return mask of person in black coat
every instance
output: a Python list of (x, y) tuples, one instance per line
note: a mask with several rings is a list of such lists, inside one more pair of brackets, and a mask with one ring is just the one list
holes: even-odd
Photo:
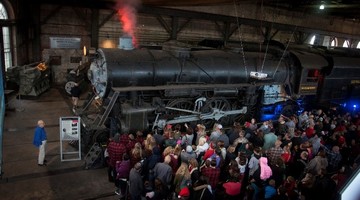
[(214, 199), (214, 195), (210, 189), (211, 187), (208, 182), (208, 178), (204, 176), (200, 176), (199, 180), (194, 183), (192, 189), (190, 200), (212, 200)]
[(74, 110), (78, 108), (78, 103), (81, 92), (80, 87), (79, 89), (79, 84), (77, 83), (75, 83), (73, 87), (72, 87), (70, 92), (72, 97), (73, 110), (76, 111)]

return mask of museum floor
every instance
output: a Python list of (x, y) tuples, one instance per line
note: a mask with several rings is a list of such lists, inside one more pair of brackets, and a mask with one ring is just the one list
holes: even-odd
[[(40, 199), (44, 200), (49, 199), (100, 199), (104, 200), (113, 199), (118, 199), (114, 192), (114, 185), (108, 181), (106, 168), (84, 170), (84, 159), (76, 161), (61, 161), (59, 125), (60, 117), (73, 116), (71, 109), (70, 96), (63, 95), (60, 89), (52, 88), (34, 100), (24, 99), (20, 98), (10, 97), (7, 105), (3, 135), (3, 163), (2, 168), (3, 174), (0, 181), (0, 197), (2, 200), (15, 199)], [(39, 119), (43, 119), (46, 124), (45, 128), (47, 132), (48, 141), (46, 151), (47, 166), (38, 166), (37, 161), (38, 150), (32, 143), (33, 139), (34, 129)]]

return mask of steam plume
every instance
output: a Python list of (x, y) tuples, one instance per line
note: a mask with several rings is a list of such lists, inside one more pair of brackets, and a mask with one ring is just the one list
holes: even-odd
[(137, 17), (136, 19), (137, 13), (137, 8), (138, 8), (140, 4), (140, 0), (119, 0), (117, 3), (117, 12), (119, 19), (123, 26), (123, 30), (126, 34), (132, 38), (132, 42), (134, 47), (137, 47), (138, 45), (135, 35), (135, 31), (137, 23)]

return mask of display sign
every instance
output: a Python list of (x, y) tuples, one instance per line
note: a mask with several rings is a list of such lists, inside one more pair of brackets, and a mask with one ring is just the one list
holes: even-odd
[(61, 127), (63, 128), (60, 130), (62, 134), (62, 140), (77, 140), (79, 139), (80, 123), (79, 124), (80, 120), (78, 117), (63, 117), (61, 121), (62, 121)]
[[(80, 117), (76, 116), (72, 116), (74, 117), (60, 117), (60, 145), (61, 161), (81, 160), (81, 140), (80, 142), (81, 134), (81, 128)], [(77, 144), (78, 146), (76, 149), (73, 144)]]
[(50, 37), (50, 48), (65, 48), (80, 49), (81, 38), (71, 37)]

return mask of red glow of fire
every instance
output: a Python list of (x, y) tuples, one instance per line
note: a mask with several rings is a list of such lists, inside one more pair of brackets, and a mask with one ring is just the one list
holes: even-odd
[(136, 9), (130, 6), (121, 6), (123, 7), (119, 8), (117, 14), (118, 12), (119, 19), (122, 23), (124, 32), (132, 38), (132, 43), (135, 48), (139, 45), (138, 44), (135, 36), (136, 20)]

